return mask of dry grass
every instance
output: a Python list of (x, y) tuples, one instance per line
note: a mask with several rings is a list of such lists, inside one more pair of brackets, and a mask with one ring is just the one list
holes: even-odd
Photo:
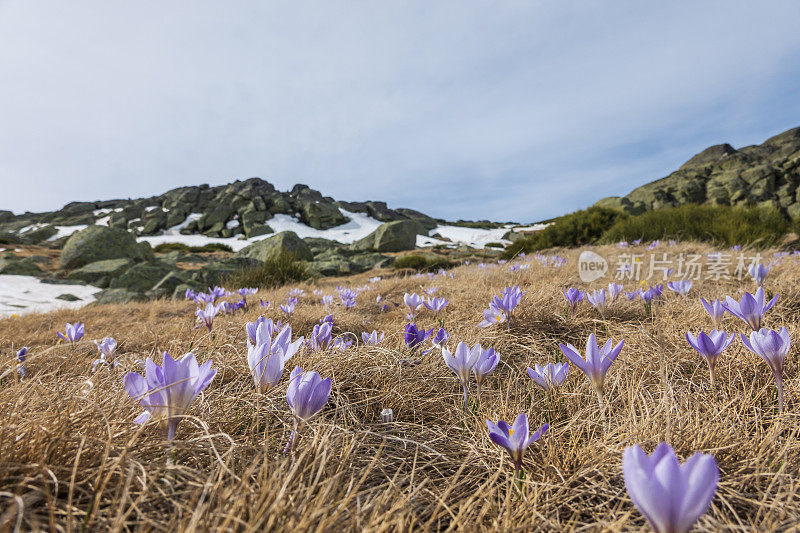
[[(355, 346), (342, 355), (302, 354), (292, 362), (333, 378), (332, 397), (322, 413), (303, 428), (293, 456), (281, 455), (292, 425), (285, 401), (285, 384), (265, 395), (256, 394), (247, 370), (244, 323), (257, 317), (261, 308), (218, 320), (213, 338), (194, 326), (192, 303), (171, 301), (90, 308), (0, 320), (0, 348), (7, 357), (11, 344), (32, 346), (28, 380), (0, 382), (0, 528), (31, 530), (189, 530), (300, 531), (366, 530), (643, 531), (647, 525), (626, 495), (620, 466), (623, 447), (638, 442), (649, 452), (663, 439), (684, 458), (698, 450), (714, 454), (721, 469), (719, 489), (709, 512), (700, 519), (696, 531), (796, 531), (800, 515), (799, 365), (791, 354), (786, 373), (787, 413), (777, 414), (775, 386), (765, 364), (736, 342), (719, 361), (717, 390), (709, 390), (706, 364), (684, 341), (685, 330), (711, 327), (697, 296), (713, 298), (753, 289), (752, 283), (697, 281), (687, 302), (670, 292), (654, 318), (647, 318), (639, 302), (624, 302), (604, 321), (584, 306), (573, 320), (565, 313), (561, 289), (578, 282), (575, 264), (578, 251), (568, 251), (569, 264), (560, 269), (542, 267), (534, 261), (528, 271), (454, 269), (455, 278), (389, 278), (372, 286), (353, 311), (336, 311), (337, 332), (387, 331), (387, 340), (379, 347)], [(501, 352), (501, 363), (484, 388), (479, 406), (466, 420), (460, 408), (460, 384), (433, 351), (414, 365), (405, 365), (402, 345), (403, 314), (399, 308), (380, 315), (373, 301), (376, 293), (400, 303), (403, 293), (431, 285), (451, 301), (443, 320), (453, 339), (493, 346)], [(122, 376), (146, 355), (159, 360), (163, 349), (176, 356), (193, 349), (200, 361), (213, 359), (220, 372), (180, 426), (174, 442), (165, 442), (154, 424), (139, 426), (131, 422), (140, 410), (122, 389)], [(604, 422), (588, 382), (574, 367), (557, 395), (548, 395), (535, 388), (525, 372), (526, 366), (556, 360), (559, 341), (582, 345), (590, 332), (627, 343), (607, 376), (608, 416)], [(550, 432), (527, 452), (523, 488), (515, 489), (507, 456), (489, 440), (484, 419), (511, 419), (524, 410), (534, 424), (551, 423)], [(797, 343), (800, 318), (800, 276), (796, 260), (788, 258), (771, 272), (766, 287), (782, 296), (767, 320), (770, 327), (785, 325)], [(91, 342), (54, 346), (56, 330), (77, 319), (86, 323), (87, 340), (113, 335), (120, 343), (122, 367), (90, 374), (95, 348)], [(481, 310), (492, 295), (513, 282), (528, 290), (512, 331), (476, 328)], [(308, 290), (291, 322), (296, 333), (306, 334), (326, 312)], [(394, 410), (396, 422), (391, 431), (381, 427), (379, 411), (388, 407)], [(727, 315), (725, 329), (743, 332), (742, 324)], [(426, 310), (419, 321), (430, 328), (435, 323)], [(286, 298), (286, 287), (269, 295), (272, 300)], [(702, 245), (680, 245), (680, 249), (708, 250)], [(616, 248), (600, 248), (599, 252), (616, 256)], [(349, 280), (363, 284), (368, 274)], [(331, 292), (332, 281), (319, 286)]]

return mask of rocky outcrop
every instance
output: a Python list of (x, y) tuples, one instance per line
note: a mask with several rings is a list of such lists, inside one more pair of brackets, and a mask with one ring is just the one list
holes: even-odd
[(594, 205), (618, 209), (635, 215), (646, 210), (689, 203), (717, 205), (751, 205), (776, 208), (794, 218), (800, 218), (800, 127), (787, 131), (769, 139), (762, 144), (735, 149), (729, 143), (710, 147), (691, 158), (676, 171), (666, 177), (640, 187), (623, 197), (610, 197), (601, 200)]
[(372, 233), (363, 239), (353, 243), (352, 248), (355, 250), (375, 250), (379, 252), (395, 252), (414, 249), (416, 246), (416, 236), (419, 234), (426, 235), (427, 231), (420, 223), (410, 220), (403, 220), (386, 223), (381, 225)]
[(135, 260), (147, 260), (149, 256), (131, 233), (121, 229), (102, 226), (90, 226), (85, 229), (72, 234), (66, 242), (63, 248), (60, 261), (60, 268), (69, 270), (81, 267), (90, 263), (110, 259), (128, 258)]
[(239, 251), (235, 256), (255, 259), (259, 261), (264, 262), (277, 257), (283, 254), (292, 254), (296, 260), (313, 260), (313, 254), (307, 244), (293, 232), (289, 231), (284, 231), (273, 236), (257, 242)]
[(101, 225), (128, 230), (135, 235), (160, 235), (167, 229), (179, 227), (182, 234), (202, 234), (213, 237), (256, 236), (274, 232), (268, 222), (276, 215), (289, 215), (313, 228), (323, 230), (346, 224), (350, 220), (342, 210), (367, 214), (381, 221), (414, 220), (429, 229), (436, 227), (436, 221), (426, 215), (410, 209), (391, 209), (383, 202), (338, 202), (305, 185), (297, 184), (288, 192), (277, 191), (273, 185), (259, 178), (251, 178), (216, 187), (204, 185), (177, 188), (155, 197), (137, 199), (90, 202), (73, 202), (54, 212), (25, 214), (16, 216), (8, 211), (0, 211), (0, 233), (19, 234), (19, 230), (26, 228), (32, 232), (29, 240), (45, 241), (57, 233), (54, 226)]

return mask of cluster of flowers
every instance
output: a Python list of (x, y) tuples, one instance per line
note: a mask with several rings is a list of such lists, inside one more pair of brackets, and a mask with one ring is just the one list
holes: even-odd
[(509, 329), (514, 309), (518, 306), (524, 293), (518, 285), (506, 287), (499, 295), (494, 296), (490, 303), (488, 309), (483, 310), (484, 320), (477, 325), (484, 328), (489, 327), (495, 324), (505, 323)]

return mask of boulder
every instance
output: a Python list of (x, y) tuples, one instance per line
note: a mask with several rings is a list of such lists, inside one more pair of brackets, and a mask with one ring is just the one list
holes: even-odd
[(54, 227), (50, 225), (46, 225), (42, 227), (28, 232), (23, 235), (25, 239), (32, 243), (38, 244), (54, 236), (58, 233), (58, 230)]
[(152, 287), (151, 291), (155, 297), (171, 296), (177, 287), (183, 285), (188, 281), (189, 277), (186, 273), (179, 271), (172, 271), (165, 275), (156, 285)]
[(89, 284), (94, 284), (102, 278), (107, 277), (110, 279), (118, 277), (133, 266), (133, 260), (128, 258), (121, 258), (119, 259), (111, 259), (93, 262), (71, 271), (67, 276), (68, 279), (77, 279), (85, 282)]
[(57, 299), (70, 302), (79, 301), (82, 299), (70, 293), (65, 293), (59, 295), (54, 298)]
[(309, 268), (312, 274), (316, 274), (322, 276), (340, 276), (353, 274), (363, 271), (359, 266), (346, 260), (330, 260), (326, 261), (316, 261), (309, 264)]
[(45, 273), (38, 265), (35, 261), (29, 258), (19, 258), (13, 255), (7, 254), (0, 258), (0, 274), (9, 275), (43, 276)]
[(298, 260), (313, 260), (313, 255), (308, 245), (293, 232), (289, 231), (284, 231), (273, 236), (257, 242), (237, 252), (234, 256), (255, 259), (263, 262), (277, 257), (286, 253), (292, 254)]
[(267, 224), (259, 224), (255, 225), (251, 225), (249, 229), (245, 235), (248, 238), (274, 233), (274, 230)]
[(414, 249), (416, 246), (416, 235), (427, 233), (417, 222), (409, 220), (401, 220), (383, 224), (377, 228), (374, 232), (363, 239), (352, 244), (354, 250), (366, 250), (373, 249), (380, 252), (395, 252)]
[(61, 269), (75, 269), (94, 262), (108, 259), (131, 258), (141, 258), (143, 248), (138, 246), (134, 236), (122, 229), (94, 225), (72, 234), (67, 240), (63, 248), (60, 263)]
[(151, 289), (170, 272), (170, 268), (164, 264), (156, 262), (144, 263), (137, 264), (131, 267), (121, 275), (111, 280), (109, 287), (113, 289), (123, 288), (133, 292), (144, 293)]
[(367, 253), (363, 254), (357, 254), (350, 257), (350, 262), (358, 266), (361, 272), (375, 268), (386, 268), (391, 266), (394, 262), (394, 258), (377, 253)]
[(311, 200), (301, 202), (300, 209), (300, 215), (303, 222), (313, 228), (323, 230), (338, 226), (349, 222), (348, 218), (344, 216), (338, 208), (332, 204)]
[(95, 295), (97, 305), (98, 304), (122, 304), (137, 301), (143, 301), (147, 299), (144, 294), (132, 291), (122, 288), (113, 288), (102, 291)]
[(208, 263), (196, 270), (191, 271), (191, 275), (190, 284), (198, 285), (203, 288), (224, 283), (231, 276), (248, 269), (253, 268), (260, 264), (258, 260), (246, 257), (226, 257), (222, 259)]

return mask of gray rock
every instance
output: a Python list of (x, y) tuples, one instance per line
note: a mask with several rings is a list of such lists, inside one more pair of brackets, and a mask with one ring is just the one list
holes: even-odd
[(257, 242), (243, 249), (236, 253), (236, 257), (243, 257), (255, 259), (263, 262), (277, 257), (285, 253), (293, 254), (296, 260), (313, 260), (313, 255), (308, 245), (293, 232), (289, 231), (284, 231), (273, 236)]
[(0, 274), (9, 275), (43, 276), (45, 273), (37, 264), (37, 263), (29, 258), (18, 258), (10, 254), (5, 254), (0, 260)]
[(125, 230), (95, 225), (73, 234), (67, 240), (63, 248), (60, 263), (61, 269), (75, 269), (90, 263), (108, 259), (131, 258), (140, 258), (143, 248), (137, 245), (135, 238)]
[(56, 300), (57, 299), (70, 302), (76, 301), (80, 301), (82, 299), (70, 293), (65, 293), (60, 295), (56, 296)]
[(156, 262), (150, 263), (142, 263), (134, 265), (121, 275), (111, 280), (109, 287), (113, 289), (123, 288), (133, 292), (137, 292), (144, 293), (151, 289), (165, 276), (170, 272), (170, 268), (166, 265)]
[(425, 230), (417, 222), (409, 220), (403, 220), (386, 223), (381, 225), (370, 235), (352, 245), (353, 249), (358, 250), (367, 250), (372, 249), (382, 252), (395, 252), (415, 249), (416, 245), (416, 238), (417, 234), (426, 234)]
[(54, 236), (58, 233), (58, 230), (52, 226), (48, 225), (42, 227), (25, 233), (24, 238), (30, 242), (36, 244), (38, 244)]
[(141, 293), (132, 291), (122, 288), (111, 288), (103, 291), (95, 295), (97, 304), (123, 304), (138, 301), (143, 301), (147, 299), (145, 295)]
[(67, 279), (75, 279), (83, 281), (89, 284), (94, 284), (103, 277), (114, 278), (120, 276), (133, 266), (133, 260), (128, 258), (123, 258), (119, 259), (111, 259), (93, 262), (83, 266), (83, 267), (73, 270), (67, 274)]
[(320, 201), (309, 200), (302, 203), (300, 207), (301, 220), (312, 228), (323, 230), (338, 226), (349, 222), (349, 219), (342, 214), (337, 207), (332, 204), (320, 202)]
[(189, 276), (183, 272), (177, 271), (172, 271), (165, 275), (151, 290), (151, 291), (155, 296), (160, 297), (172, 295), (177, 287), (186, 284), (189, 278)]

